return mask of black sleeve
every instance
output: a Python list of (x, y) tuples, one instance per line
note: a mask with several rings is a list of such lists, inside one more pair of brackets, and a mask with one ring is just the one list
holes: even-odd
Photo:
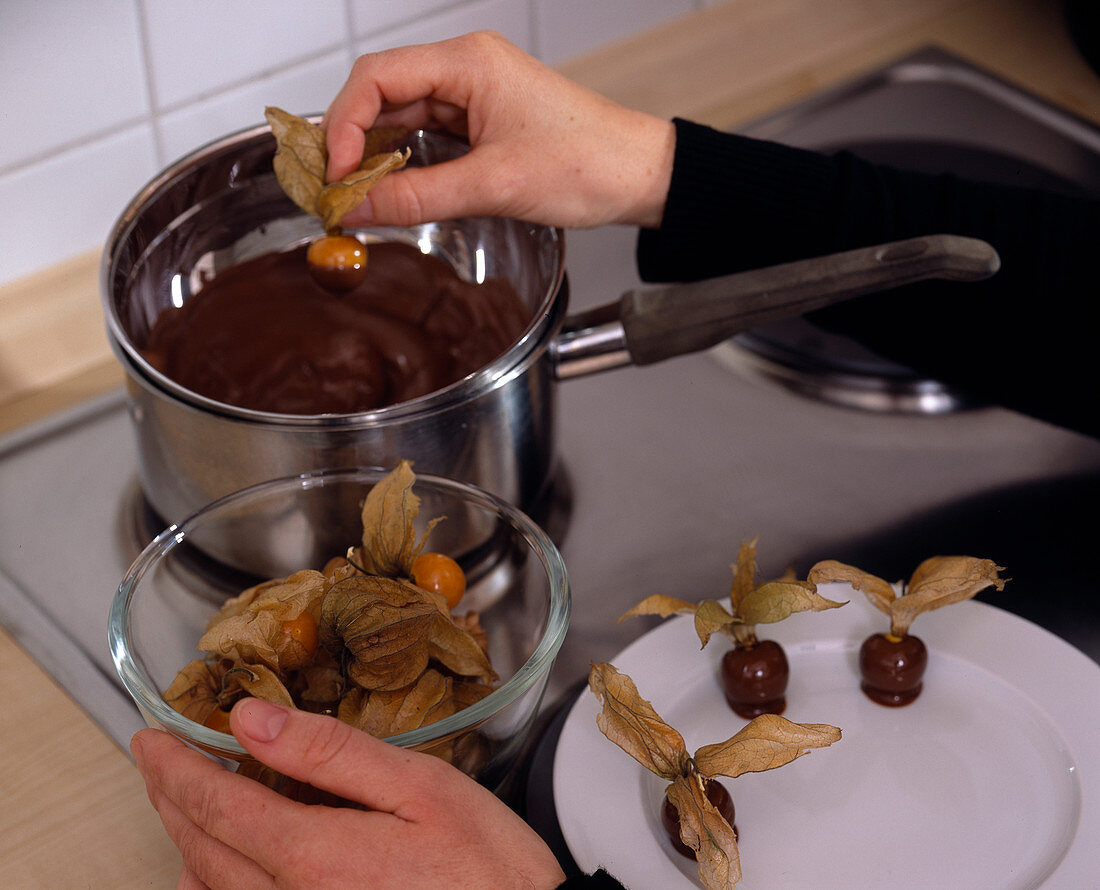
[(593, 875), (579, 875), (570, 877), (558, 886), (557, 890), (626, 890), (623, 885), (603, 869), (599, 869)]
[(990, 401), (1093, 435), (1100, 435), (1100, 413), (1091, 409), (1092, 392), (1100, 378), (1100, 349), (1095, 348), (1090, 307), (1097, 293), (1094, 253), (1100, 243), (1100, 201), (1013, 187), (907, 172), (865, 162), (847, 152), (830, 156), (722, 132), (678, 119), (675, 165), (661, 228), (640, 233), (637, 255), (640, 274), (647, 281), (693, 280), (894, 240), (942, 232), (981, 238), (992, 244), (1002, 258), (1001, 272), (981, 283), (924, 282), (857, 299), (813, 314), (817, 324), (854, 338), (880, 354)]

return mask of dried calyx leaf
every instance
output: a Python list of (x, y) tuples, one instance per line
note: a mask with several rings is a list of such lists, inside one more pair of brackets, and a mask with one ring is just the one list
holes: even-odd
[(294, 619), (304, 612), (309, 612), (316, 620), (320, 614), (321, 599), (326, 585), (326, 577), (317, 571), (303, 570), (283, 579), (278, 579), (250, 588), (236, 598), (229, 600), (209, 622), (207, 632), (199, 639), (198, 648), (212, 655), (247, 664), (261, 664), (280, 673), (298, 669), (308, 661), (313, 652), (306, 652), (297, 640), (283, 632), (284, 623)]
[(191, 662), (180, 671), (163, 695), (166, 702), (181, 715), (197, 723), (203, 724), (215, 708), (220, 707), (227, 710), (233, 699), (223, 691), (225, 673), (232, 663), (227, 661), (211, 661), (199, 659)]
[(736, 777), (748, 772), (761, 772), (788, 764), (813, 748), (828, 746), (842, 737), (839, 728), (824, 724), (798, 724), (772, 713), (757, 717), (727, 741), (699, 748), (693, 757), (689, 756), (681, 734), (662, 720), (649, 701), (643, 700), (631, 678), (608, 663), (594, 664), (589, 673), (589, 688), (603, 704), (596, 724), (603, 734), (650, 771), (671, 782), (665, 793), (680, 815), (680, 839), (695, 852), (701, 881), (710, 890), (732, 887), (742, 877), (735, 832), (707, 798), (705, 781), (718, 776)]
[(680, 820), (680, 837), (684, 844), (694, 851), (702, 884), (709, 890), (716, 890), (734, 887), (742, 877), (736, 831), (708, 800), (703, 780), (697, 775), (676, 777), (666, 790), (666, 796), (676, 809)]
[(709, 778), (721, 775), (734, 778), (748, 772), (762, 772), (782, 766), (798, 758), (813, 748), (825, 747), (841, 739), (841, 731), (836, 727), (826, 724), (798, 724), (774, 714), (764, 714), (754, 719), (728, 740), (699, 748), (694, 755), (695, 766), (702, 775)]
[(649, 702), (641, 698), (632, 679), (607, 663), (592, 665), (588, 680), (589, 690), (604, 704), (596, 723), (602, 733), (651, 772), (670, 781), (677, 776), (687, 775), (689, 758), (683, 738), (678, 732), (663, 721)]
[(453, 681), (436, 670), (428, 669), (411, 685), (397, 690), (369, 692), (363, 689), (354, 689), (341, 701), (339, 715), (341, 720), (380, 738), (385, 738), (422, 727), (454, 714), (457, 709), (453, 691)]
[(643, 615), (658, 615), (665, 617), (675, 614), (694, 614), (696, 631), (704, 648), (714, 633), (721, 633), (737, 645), (751, 646), (756, 644), (755, 629), (757, 624), (778, 622), (799, 611), (820, 611), (840, 607), (846, 603), (830, 601), (816, 592), (816, 585), (812, 580), (802, 581), (793, 577), (793, 570), (788, 570), (784, 577), (758, 586), (755, 581), (755, 560), (757, 537), (740, 545), (737, 563), (731, 567), (733, 572), (728, 609), (715, 600), (704, 600), (696, 604), (665, 595), (652, 595), (628, 611), (618, 620)]
[(410, 155), (410, 150), (383, 150), (404, 136), (404, 130), (390, 128), (368, 131), (363, 159), (359, 168), (334, 183), (325, 183), (328, 156), (324, 131), (316, 124), (270, 105), (264, 110), (277, 144), (273, 165), (276, 176), (285, 193), (305, 212), (320, 217), (327, 232), (338, 231), (343, 215), (363, 201), (367, 194), (385, 173), (403, 168)]
[(401, 461), (394, 470), (373, 486), (367, 496), (362, 509), (363, 538), (359, 557), (362, 561), (360, 567), (368, 573), (389, 577), (410, 577), (413, 561), (421, 551), (431, 530), (443, 517), (436, 518), (428, 523), (423, 536), (417, 537), (415, 523), (419, 510), (420, 499), (413, 491), (415, 477), (409, 461)]
[(490, 682), (497, 679), (485, 653), (472, 635), (456, 625), (438, 609), (434, 598), (417, 586), (399, 579), (361, 575), (345, 579), (329, 589), (323, 599), (320, 629), (321, 643), (343, 663), (348, 677), (363, 689), (393, 691), (414, 683), (433, 659), (455, 674)]
[(865, 593), (872, 604), (891, 618), (891, 636), (904, 637), (916, 617), (923, 613), (965, 600), (990, 587), (1002, 590), (1007, 579), (1000, 578), (999, 573), (1005, 569), (989, 559), (966, 556), (937, 556), (924, 560), (913, 573), (902, 594), (898, 595), (894, 586), (879, 577), (845, 564), (830, 560), (817, 563), (808, 576), (819, 583), (844, 582)]

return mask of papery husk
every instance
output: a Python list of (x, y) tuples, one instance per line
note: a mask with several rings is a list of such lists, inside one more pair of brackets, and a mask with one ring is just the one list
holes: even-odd
[(429, 639), (429, 650), (430, 656), (453, 672), (461, 676), (479, 679), (487, 683), (494, 683), (499, 679), (488, 659), (487, 652), (471, 634), (455, 623), (447, 615), (437, 615)]
[(395, 690), (413, 684), (429, 664), (428, 636), (439, 611), (417, 586), (395, 579), (368, 575), (351, 577), (332, 586), (322, 600), (322, 620), (319, 627), (321, 644), (342, 659), (349, 678), (364, 689)]
[(481, 624), (479, 612), (471, 609), (462, 614), (456, 613), (450, 616), (454, 624), (470, 636), (477, 644), (487, 659), (489, 658), (489, 636)]
[(846, 603), (831, 601), (816, 592), (816, 584), (809, 580), (804, 581), (796, 579), (793, 567), (788, 567), (781, 578), (759, 585), (755, 581), (757, 536), (740, 544), (737, 564), (731, 565), (732, 576), (728, 608), (716, 600), (708, 599), (695, 603), (660, 594), (649, 596), (625, 613), (619, 620), (645, 615), (670, 616), (674, 614), (694, 614), (696, 632), (704, 649), (715, 633), (720, 633), (739, 647), (755, 645), (755, 625), (766, 623), (776, 623), (800, 611), (820, 611), (840, 607)]
[(293, 694), (304, 710), (323, 713), (334, 713), (346, 691), (347, 687), (340, 665), (332, 654), (320, 645), (311, 662), (299, 670)]
[(226, 671), (225, 678), (226, 689), (236, 686), (250, 696), (289, 707), (296, 707), (294, 700), (278, 675), (265, 665), (235, 664)]
[(694, 620), (694, 626), (701, 643), (701, 648), (705, 648), (714, 633), (720, 633), (731, 640), (736, 640), (736, 627), (742, 623), (738, 617), (730, 614), (722, 604), (714, 600), (704, 600), (697, 605)]
[(327, 164), (327, 152), (325, 134), (319, 127), (312, 123), (276, 107), (269, 106), (265, 110), (265, 117), (271, 127), (277, 146), (272, 165), (278, 181), (284, 191), (299, 208), (311, 215), (318, 215), (316, 206), (317, 198), (323, 188)]
[(326, 584), (325, 576), (316, 571), (304, 570), (283, 579), (258, 585), (225, 604), (211, 622), (198, 644), (199, 650), (247, 664), (262, 664), (283, 674), (301, 667), (308, 662), (313, 653), (307, 650), (294, 638), (283, 632), (283, 623), (295, 619), (304, 612), (309, 612), (316, 622), (320, 614), (320, 606)]
[(225, 673), (230, 663), (223, 661), (211, 661), (203, 659), (198, 659), (191, 662), (178, 672), (172, 683), (164, 693), (163, 697), (167, 704), (184, 717), (197, 723), (203, 724), (215, 708), (219, 707), (224, 699), (223, 692), (223, 685)]
[(630, 618), (643, 616), (656, 615), (662, 617), (668, 617), (675, 614), (694, 614), (698, 604), (661, 594), (654, 594), (644, 599), (621, 616), (617, 621), (621, 622)]
[(807, 577), (820, 583), (843, 582), (862, 592), (877, 609), (890, 616), (892, 636), (904, 637), (916, 617), (925, 612), (968, 599), (991, 586), (1001, 591), (1007, 579), (1001, 579), (998, 573), (1005, 569), (991, 560), (967, 556), (936, 556), (924, 560), (913, 573), (902, 594), (898, 594), (895, 586), (881, 578), (849, 565), (830, 560), (817, 563)]
[(666, 790), (666, 796), (679, 813), (681, 841), (695, 853), (700, 881), (707, 890), (728, 890), (738, 883), (742, 876), (736, 832), (708, 800), (703, 782), (697, 774), (677, 776)]
[(592, 665), (588, 680), (589, 688), (603, 706), (597, 718), (597, 726), (604, 735), (651, 772), (670, 781), (687, 773), (689, 758), (683, 738), (678, 732), (662, 720), (649, 702), (641, 698), (632, 679), (607, 663)]
[(410, 686), (392, 691), (368, 691), (354, 688), (341, 701), (338, 713), (339, 719), (376, 737), (385, 738), (422, 727), (452, 715), (457, 711), (452, 688), (452, 680), (435, 670), (429, 668)]
[(296, 205), (305, 212), (320, 218), (327, 233), (338, 231), (342, 219), (348, 211), (362, 203), (368, 193), (386, 173), (402, 168), (411, 154), (409, 149), (382, 152), (382, 146), (392, 143), (401, 130), (386, 128), (365, 134), (364, 155), (358, 168), (335, 182), (325, 184), (328, 157), (325, 132), (316, 124), (270, 105), (265, 110), (265, 117), (271, 127), (277, 146), (273, 161), (273, 168), (280, 186)]
[(879, 577), (850, 565), (833, 560), (824, 560), (815, 564), (808, 574), (808, 580), (816, 584), (837, 582), (849, 584), (853, 589), (864, 593), (874, 607), (886, 614), (890, 614), (891, 606), (898, 594), (893, 584)]
[[(326, 564), (322, 572), (325, 579), (325, 589), (349, 577), (362, 573), (355, 563), (345, 556), (331, 558)], [(358, 548), (352, 548), (349, 552), (357, 554), (356, 563), (358, 563)]]
[(365, 500), (362, 510), (363, 538), (359, 556), (361, 560), (360, 568), (370, 574), (407, 578), (411, 575), (412, 564), (423, 548), (428, 535), (441, 516), (431, 521), (422, 537), (417, 537), (414, 523), (419, 511), (420, 498), (413, 491), (415, 477), (409, 461), (401, 461), (394, 470), (372, 487)]
[(287, 610), (289, 617), (294, 618), (304, 609), (308, 609), (315, 618), (319, 617), (320, 598), (328, 582), (324, 574), (313, 570), (301, 570), (289, 576), (268, 580), (247, 589), (235, 597), (228, 599), (207, 622), (207, 629), (228, 618), (250, 609), (272, 608), (277, 609), (280, 603), (292, 604), (292, 608)]
[(732, 614), (738, 615), (741, 599), (755, 588), (755, 579), (756, 569), (755, 560), (758, 535), (740, 544), (737, 563), (730, 566), (733, 574), (729, 596)]
[(813, 748), (826, 747), (841, 739), (841, 729), (827, 724), (798, 724), (774, 714), (765, 714), (755, 718), (727, 741), (698, 748), (693, 759), (696, 768), (703, 777), (712, 778), (720, 775), (734, 778), (748, 772), (761, 772), (782, 766), (809, 752)]
[(969, 599), (991, 586), (999, 591), (1003, 589), (1006, 579), (999, 578), (999, 572), (1005, 569), (991, 560), (966, 556), (940, 556), (927, 559), (918, 566), (911, 577), (905, 593), (891, 604), (890, 612), (893, 635), (904, 636), (912, 622), (918, 615)]
[(434, 598), (417, 586), (399, 579), (367, 575), (348, 578), (331, 587), (322, 600), (321, 643), (344, 659), (346, 674), (357, 684), (365, 689), (391, 691), (412, 685), (434, 659), (455, 673), (491, 682), (497, 679), (485, 653), (474, 638), (439, 611)]
[(788, 580), (778, 580), (765, 583), (748, 592), (740, 601), (738, 615), (743, 623), (753, 625), (778, 622), (797, 612), (810, 611), (818, 612), (841, 607), (847, 603), (829, 600), (816, 592), (816, 585), (810, 581)]

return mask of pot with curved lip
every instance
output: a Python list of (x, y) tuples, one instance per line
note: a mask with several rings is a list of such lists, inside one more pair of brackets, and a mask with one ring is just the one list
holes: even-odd
[[(503, 218), (469, 218), (410, 227), (360, 230), (367, 238), (404, 241), (443, 258), (470, 280), (500, 276), (509, 280), (532, 315), (520, 338), (493, 362), (453, 384), (422, 397), (373, 411), (343, 415), (283, 415), (240, 408), (206, 398), (177, 384), (153, 367), (140, 351), (160, 311), (181, 305), (218, 271), (252, 257), (307, 242), (323, 233), (319, 222), (300, 211), (281, 190), (272, 170), (274, 140), (266, 124), (224, 137), (178, 160), (141, 190), (122, 213), (109, 238), (101, 267), (101, 287), (111, 344), (127, 373), (142, 489), (151, 507), (166, 521), (177, 519), (228, 493), (273, 478), (328, 468), (392, 465), (401, 458), (415, 461), (416, 470), (471, 482), (533, 513), (555, 472), (556, 380), (631, 363), (643, 364), (715, 345), (733, 334), (773, 318), (795, 315), (851, 296), (926, 277), (982, 278), (996, 270), (997, 255), (982, 242), (942, 235), (797, 262), (692, 284), (632, 292), (602, 309), (569, 319), (563, 232), (556, 229)], [(468, 150), (464, 142), (420, 130), (410, 135), (411, 165), (439, 164)]]

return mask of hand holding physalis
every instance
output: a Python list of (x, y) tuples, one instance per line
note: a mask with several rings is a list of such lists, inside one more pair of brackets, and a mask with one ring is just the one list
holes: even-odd
[(356, 802), (357, 809), (302, 804), (282, 796), (259, 783), (229, 771), (165, 732), (145, 729), (136, 735), (130, 747), (145, 779), (148, 795), (184, 861), (178, 888), (185, 890), (266, 890), (298, 888), (453, 888), (521, 887), (543, 890), (558, 887), (565, 877), (554, 856), (535, 832), (488, 790), (438, 758), (390, 745), (332, 718), (249, 698), (235, 705), (231, 715), (232, 731), (244, 747), (268, 768), (338, 798)]

